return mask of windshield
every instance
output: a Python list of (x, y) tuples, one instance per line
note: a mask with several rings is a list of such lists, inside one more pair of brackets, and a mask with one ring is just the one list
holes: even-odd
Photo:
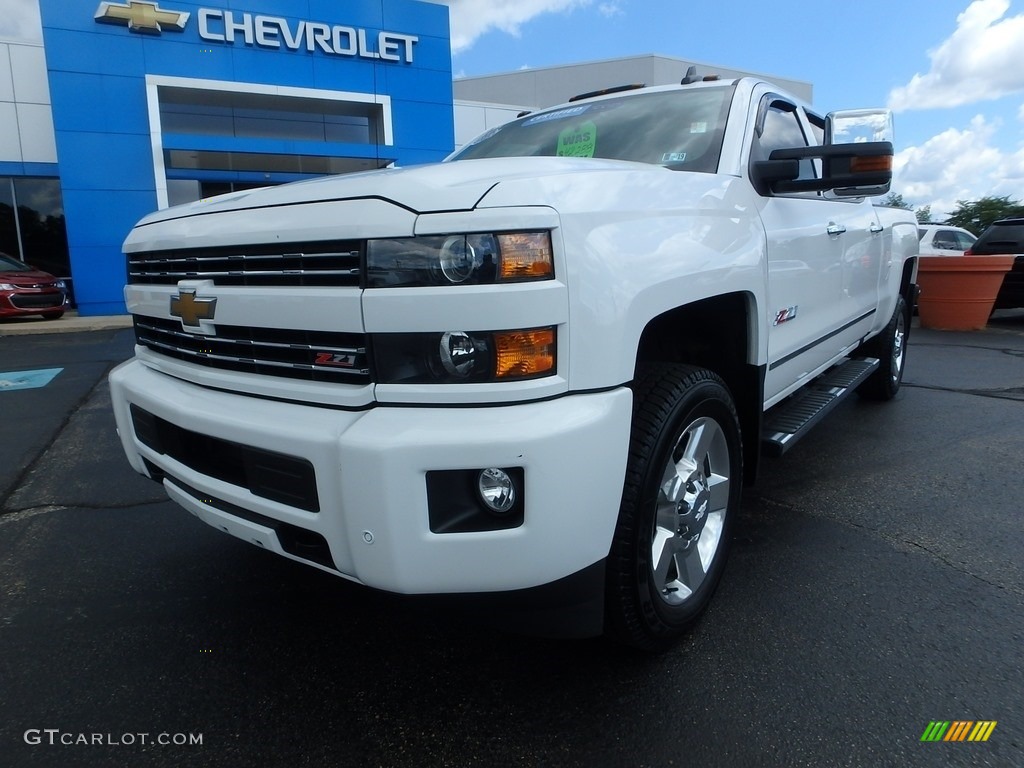
[(12, 272), (23, 271), (33, 271), (32, 267), (4, 253), (0, 253), (0, 271)]
[(660, 165), (674, 169), (716, 173), (733, 87), (722, 86), (655, 92), (638, 92), (615, 98), (572, 105), (528, 116), (483, 134), (450, 159), (457, 160), (503, 157), (548, 156), (616, 159)]

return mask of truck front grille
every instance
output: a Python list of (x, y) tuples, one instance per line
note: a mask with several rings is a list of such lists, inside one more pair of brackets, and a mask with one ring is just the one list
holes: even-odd
[(134, 316), (136, 338), (139, 344), (163, 355), (209, 367), (264, 375), (331, 383), (363, 384), (371, 381), (365, 335), (357, 333), (342, 333), (217, 325), (215, 337), (186, 331), (179, 322), (145, 316)]
[(270, 286), (359, 287), (362, 258), (362, 243), (358, 241), (330, 241), (324, 242), (279, 244), (172, 250), (133, 253), (128, 255), (128, 280), (129, 284), (175, 285), (181, 280), (208, 279), (221, 286)]

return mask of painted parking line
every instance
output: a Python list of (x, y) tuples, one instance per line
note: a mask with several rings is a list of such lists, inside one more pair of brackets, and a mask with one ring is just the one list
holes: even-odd
[(0, 372), (0, 392), (39, 388), (46, 387), (64, 368), (53, 368), (40, 370), (8, 372)]

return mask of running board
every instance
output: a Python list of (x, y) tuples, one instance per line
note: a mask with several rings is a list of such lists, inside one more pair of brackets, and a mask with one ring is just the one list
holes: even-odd
[(777, 457), (784, 454), (817, 423), (848, 396), (879, 367), (879, 360), (872, 358), (851, 359), (826, 372), (768, 412), (763, 426), (761, 446), (764, 454)]

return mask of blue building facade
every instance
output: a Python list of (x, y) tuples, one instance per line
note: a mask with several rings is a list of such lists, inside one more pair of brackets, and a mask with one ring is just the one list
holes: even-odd
[(93, 2), (89, 0), (40, 0), (45, 52), (69, 254), (79, 312), (83, 315), (124, 313), (125, 265), (120, 245), (135, 222), (154, 209), (236, 189), (282, 183), (325, 174), (437, 161), (453, 150), (454, 140), (450, 36), (447, 6), (411, 0), (222, 0), (209, 6), (185, 2)]

